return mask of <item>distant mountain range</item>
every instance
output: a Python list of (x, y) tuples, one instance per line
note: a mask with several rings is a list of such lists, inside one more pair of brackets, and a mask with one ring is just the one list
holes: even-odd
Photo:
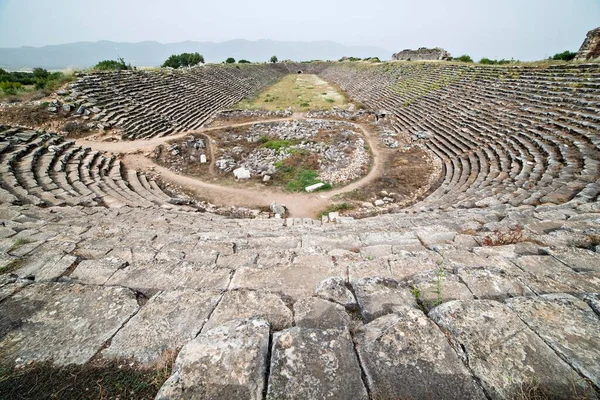
[(238, 39), (219, 43), (189, 41), (165, 44), (152, 41), (133, 43), (125, 43), (106, 41), (73, 43), (38, 47), (0, 48), (0, 68), (14, 69), (40, 67), (51, 69), (62, 69), (71, 67), (88, 68), (103, 60), (123, 57), (127, 63), (137, 66), (160, 66), (170, 55), (186, 52), (198, 52), (204, 56), (206, 62), (221, 62), (230, 57), (252, 61), (267, 61), (275, 54), (280, 60), (289, 59), (296, 61), (315, 60), (336, 60), (344, 56), (363, 57), (378, 57), (383, 60), (390, 58), (391, 52), (380, 48), (369, 46), (348, 46), (329, 41), (305, 42), (296, 42), (265, 40), (251, 41)]

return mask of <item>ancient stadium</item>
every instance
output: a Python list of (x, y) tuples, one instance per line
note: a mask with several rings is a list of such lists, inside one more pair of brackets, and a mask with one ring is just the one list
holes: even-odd
[(192, 68), (82, 72), (35, 107), (5, 104), (0, 109), (0, 398), (32, 398), (53, 393), (58, 398), (106, 398), (121, 385), (129, 385), (117, 398), (196, 399), (594, 399), (600, 397), (600, 62), (600, 29), (591, 32), (574, 62), (489, 65), (451, 61), (418, 61), (419, 56), (446, 58), (441, 49), (397, 53), (397, 61), (280, 62), (200, 65)]

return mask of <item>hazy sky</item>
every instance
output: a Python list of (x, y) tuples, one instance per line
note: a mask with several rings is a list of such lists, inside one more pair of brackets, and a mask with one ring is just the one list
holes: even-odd
[(240, 38), (251, 40), (264, 39), (303, 41), (330, 40), (350, 45), (375, 45), (394, 52), (407, 48), (443, 46), (455, 56), (466, 53), (476, 58), (484, 56), (495, 58), (540, 59), (567, 49), (577, 51), (587, 32), (600, 25), (600, 0), (345, 0), (341, 1), (309, 0), (212, 0), (208, 1), (162, 0), (0, 0), (0, 47), (37, 46), (83, 41), (107, 40), (132, 42), (153, 40), (165, 43), (188, 40), (201, 41), (223, 41)]

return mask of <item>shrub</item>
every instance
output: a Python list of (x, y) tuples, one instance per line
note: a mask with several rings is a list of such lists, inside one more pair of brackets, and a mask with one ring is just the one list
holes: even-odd
[(473, 62), (472, 58), (468, 55), (462, 55), (462, 56), (455, 58), (454, 58), (451, 60), (462, 62)]
[(503, 232), (498, 230), (494, 230), (491, 234), (485, 237), (483, 241), (483, 246), (499, 246), (519, 243), (525, 240), (523, 231), (521, 226), (517, 225), (516, 227), (512, 228), (507, 232)]
[(34, 68), (32, 74), (33, 72), (33, 76), (37, 79), (48, 79), (49, 75), (50, 75), (48, 71), (46, 69), (40, 68)]
[(552, 60), (555, 60), (570, 61), (572, 60), (576, 57), (577, 53), (573, 52), (568, 51), (568, 50), (561, 53), (558, 53), (551, 57)]
[(277, 63), (278, 61), (278, 59), (275, 55), (271, 57), (270, 60), (271, 63)]
[(250, 62), (250, 61), (243, 59), (242, 59), (237, 62), (240, 64), (249, 64)]
[(232, 64), (236, 62), (236, 60), (232, 57), (228, 57), (230, 58), (227, 58), (225, 62), (228, 64)]
[(343, 58), (339, 59), (340, 63), (342, 61), (352, 61), (352, 62), (356, 61), (360, 61), (362, 60), (361, 58), (353, 57), (341, 57)]
[(7, 95), (16, 95), (17, 91), (21, 90), (23, 89), (23, 85), (21, 83), (17, 82), (9, 82), (3, 81), (5, 82), (0, 82), (0, 89)]
[(178, 55), (172, 55), (164, 62), (162, 66), (163, 68), (170, 67), (176, 69), (182, 67), (189, 67), (197, 65), (205, 62), (204, 57), (197, 52), (193, 53), (182, 53)]
[(118, 60), (105, 60), (100, 62), (94, 66), (94, 69), (101, 70), (128, 70), (132, 69), (131, 65), (126, 64), (123, 58), (118, 58)]
[(497, 60), (485, 58), (482, 58), (479, 62), (480, 64), (495, 65), (503, 65), (513, 63), (519, 61), (513, 60), (515, 59), (507, 60), (505, 59)]

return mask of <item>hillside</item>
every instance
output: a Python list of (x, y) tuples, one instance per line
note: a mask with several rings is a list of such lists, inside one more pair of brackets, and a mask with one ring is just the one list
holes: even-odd
[(389, 58), (390, 52), (381, 48), (364, 46), (348, 46), (329, 41), (307, 42), (290, 42), (267, 40), (252, 41), (242, 40), (232, 40), (220, 43), (189, 41), (165, 44), (150, 41), (135, 43), (124, 43), (107, 41), (89, 42), (80, 42), (39, 47), (0, 48), (0, 67), (11, 69), (39, 67), (51, 69), (61, 69), (69, 67), (87, 68), (92, 66), (101, 60), (123, 57), (127, 62), (135, 66), (159, 66), (172, 54), (187, 52), (200, 52), (205, 58), (206, 62), (221, 62), (230, 57), (255, 61), (267, 61), (274, 54), (281, 60), (290, 59), (297, 61), (321, 59), (326, 60), (338, 59), (344, 56)]

